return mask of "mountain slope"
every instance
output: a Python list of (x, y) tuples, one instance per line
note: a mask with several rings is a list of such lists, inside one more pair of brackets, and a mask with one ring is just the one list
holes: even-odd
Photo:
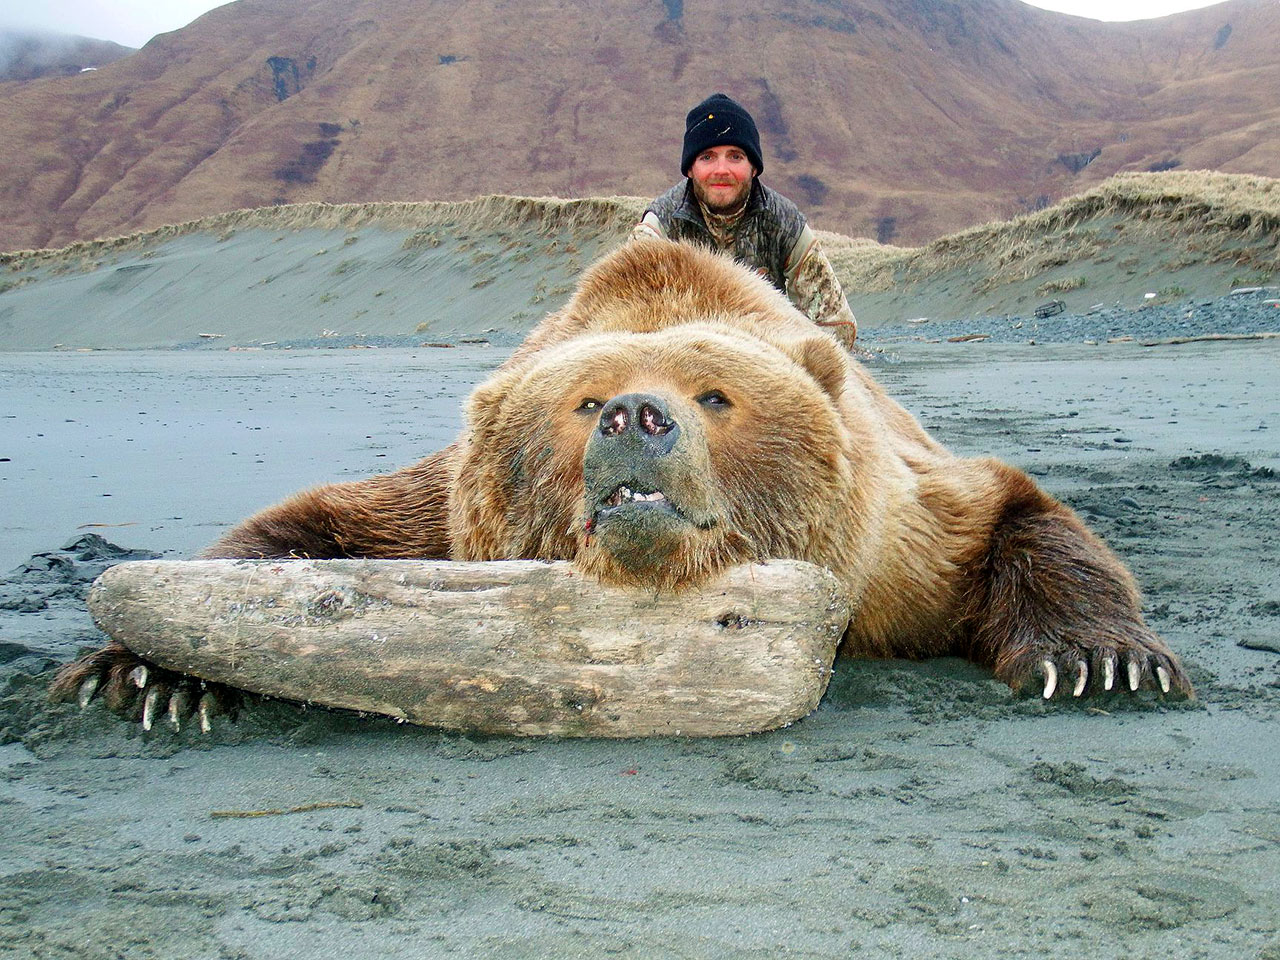
[(350, 202), (459, 199), (495, 192), (576, 197), (603, 194), (654, 195), (678, 177), (679, 144), (686, 107), (714, 89), (729, 92), (751, 108), (763, 130), (767, 181), (798, 201), (820, 228), (910, 243), (979, 222), (1034, 209), (1122, 170), (1209, 168), (1274, 176), (1280, 173), (1280, 66), (1268, 38), (1280, 32), (1280, 6), (1265, 0), (1240, 0), (1152, 22), (1105, 24), (1042, 11), (1013, 0), (768, 0), (752, 5), (672, 0), (239, 0), (149, 44), (131, 58), (90, 74), (0, 88), (0, 122), (9, 134), (0, 145), (0, 249), (62, 244), (249, 206), (317, 200)]

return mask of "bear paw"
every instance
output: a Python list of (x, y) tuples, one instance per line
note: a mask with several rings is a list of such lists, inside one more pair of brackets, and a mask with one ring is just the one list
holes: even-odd
[(1135, 693), (1143, 689), (1157, 690), (1161, 695), (1177, 695), (1193, 699), (1194, 690), (1177, 656), (1150, 631), (1140, 630), (1126, 637), (1078, 643), (1032, 643), (1016, 651), (1013, 657), (1002, 657), (996, 675), (1016, 690), (1039, 689), (1043, 699), (1078, 697), (1121, 691)]
[(50, 695), (53, 700), (64, 702), (75, 700), (83, 711), (97, 698), (111, 711), (128, 720), (141, 723), (144, 730), (151, 731), (159, 722), (166, 722), (176, 732), (194, 718), (202, 734), (212, 732), (214, 717), (225, 715), (233, 719), (241, 700), (234, 689), (163, 669), (148, 663), (122, 645), (112, 643), (61, 668), (51, 685)]

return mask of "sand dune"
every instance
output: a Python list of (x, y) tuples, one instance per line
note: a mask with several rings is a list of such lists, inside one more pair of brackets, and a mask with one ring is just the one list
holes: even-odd
[[(124, 237), (50, 250), (0, 254), (0, 350), (113, 349), (450, 343), (481, 339), (511, 347), (543, 315), (563, 303), (582, 267), (624, 239), (646, 203), (638, 198), (559, 199), (494, 197), (459, 203), (301, 205), (241, 211)], [(1125, 308), (1223, 295), (1241, 284), (1269, 283), (1280, 271), (1280, 181), (1240, 176), (1171, 173), (1122, 176), (1055, 206), (1011, 221), (982, 225), (918, 248), (898, 248), (831, 234), (820, 234), (865, 331), (923, 316), (940, 319), (1009, 315), (1027, 317), (1045, 299), (1063, 299), (1072, 313), (1116, 303)]]

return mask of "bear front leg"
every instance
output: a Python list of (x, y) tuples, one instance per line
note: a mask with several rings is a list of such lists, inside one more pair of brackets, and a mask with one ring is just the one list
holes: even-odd
[(451, 446), (399, 471), (358, 481), (330, 484), (303, 491), (242, 521), (200, 555), (205, 558), (276, 559), (338, 559), (345, 558), (448, 559), (450, 551), (448, 500), (452, 483), (455, 446)]
[(149, 730), (165, 720), (176, 732), (193, 718), (203, 733), (211, 732), (215, 716), (226, 714), (233, 718), (240, 705), (240, 694), (232, 688), (165, 670), (143, 660), (123, 645), (113, 642), (64, 666), (58, 671), (50, 688), (50, 699), (61, 702), (75, 700), (83, 711), (97, 698), (112, 712)]
[[(453, 481), (453, 445), (399, 471), (359, 481), (327, 485), (298, 494), (243, 521), (201, 554), (206, 558), (280, 559), (299, 558), (324, 559), (361, 557), (416, 559), (447, 559), (449, 555), (448, 494)], [(242, 695), (231, 688), (165, 670), (147, 662), (115, 641), (59, 669), (49, 692), (55, 700), (76, 700), (83, 708), (99, 696), (108, 708), (127, 719), (139, 720), (148, 731), (164, 717), (177, 729), (194, 714), (203, 730), (210, 729), (213, 717), (221, 713), (235, 714)]]
[(1193, 697), (1193, 688), (1177, 656), (1142, 620), (1140, 594), (1128, 570), (1103, 542), (1087, 528), (1073, 512), (1040, 490), (1026, 475), (999, 464), (1006, 497), (973, 583), (968, 613), (973, 659), (992, 665), (996, 676), (1018, 691), (1032, 682), (1043, 682), (1043, 698), (1146, 688)]

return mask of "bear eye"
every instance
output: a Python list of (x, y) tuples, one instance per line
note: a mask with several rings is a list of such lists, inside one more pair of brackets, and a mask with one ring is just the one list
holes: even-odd
[(599, 411), (603, 406), (602, 402), (593, 398), (587, 398), (582, 400), (576, 410), (580, 412), (590, 412)]
[(721, 392), (717, 390), (711, 390), (697, 397), (697, 402), (702, 405), (708, 407), (725, 409), (732, 406), (727, 397)]

